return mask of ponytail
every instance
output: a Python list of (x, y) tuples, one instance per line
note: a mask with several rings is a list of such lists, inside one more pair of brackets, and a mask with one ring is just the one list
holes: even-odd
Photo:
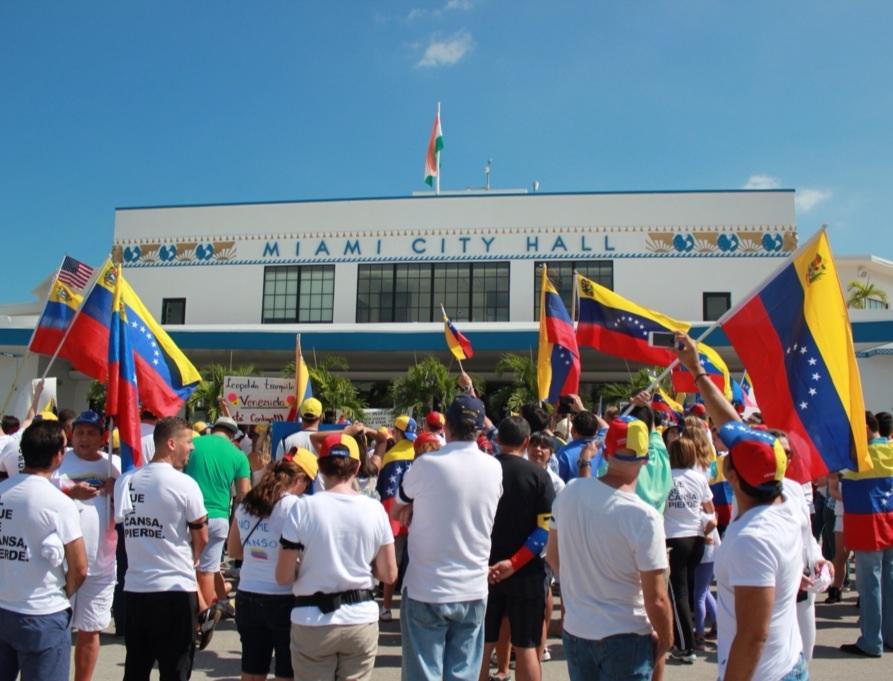
[(294, 462), (286, 460), (280, 460), (267, 469), (260, 481), (245, 496), (242, 505), (246, 512), (253, 516), (263, 519), (270, 516), (276, 503), (297, 482), (302, 479), (309, 483), (309, 479), (302, 469), (297, 466)]

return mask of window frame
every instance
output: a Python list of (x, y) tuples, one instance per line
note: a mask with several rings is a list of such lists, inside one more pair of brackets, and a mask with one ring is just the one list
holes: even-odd
[[(717, 321), (724, 313), (730, 309), (731, 309), (732, 302), (731, 292), (725, 291), (704, 291), (702, 294), (702, 321)], [(714, 319), (708, 317), (708, 297), (723, 297), (726, 304), (726, 308), (724, 312)]]
[[(263, 271), (261, 301), (261, 324), (329, 324), (334, 322), (335, 290), (335, 265), (321, 264), (309, 264), (307, 265), (266, 265)], [(323, 276), (320, 283), (325, 284), (326, 275), (330, 275), (331, 285), (331, 293), (322, 293), (321, 296), (331, 296), (331, 306), (318, 308), (319, 312), (327, 319), (302, 319), (301, 308), (302, 289), (305, 284), (312, 289), (313, 282), (309, 277), (305, 283), (304, 276), (316, 271), (321, 272)], [(266, 301), (268, 296), (274, 297), (279, 294), (268, 291), (268, 275), (275, 271), (281, 271), (287, 273), (294, 271), (296, 275), (296, 288), (293, 294), (286, 292), (280, 295), (285, 296), (287, 305), (288, 298), (294, 296), (294, 305), (291, 310), (292, 315), (286, 318), (282, 317), (271, 317), (267, 315), (276, 309), (275, 301), (272, 302), (272, 310), (267, 310)], [(316, 308), (311, 307), (306, 309), (308, 313)], [(290, 311), (286, 304), (285, 311)]]
[[(534, 321), (539, 321), (540, 316), (540, 289), (541, 273), (540, 269), (543, 264), (548, 267), (570, 263), (572, 273), (578, 269), (580, 265), (593, 263), (601, 265), (610, 265), (610, 284), (606, 287), (614, 291), (614, 259), (597, 258), (599, 259), (553, 260), (536, 260), (534, 263), (534, 280), (533, 284), (534, 292), (534, 299), (533, 304), (534, 310), (533, 317)], [(575, 318), (571, 305), (567, 305), (568, 312)], [(602, 281), (598, 281), (599, 284), (605, 285)], [(581, 272), (585, 277), (587, 273)], [(561, 294), (560, 288), (558, 293)]]
[[(186, 321), (186, 297), (177, 297), (175, 298), (162, 298), (161, 307), (161, 325), (185, 325)], [(176, 303), (182, 303), (182, 321), (171, 321), (168, 319), (167, 308), (169, 304), (173, 304)]]

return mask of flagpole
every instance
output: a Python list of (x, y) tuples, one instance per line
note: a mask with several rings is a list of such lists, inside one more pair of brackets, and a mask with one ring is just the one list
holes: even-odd
[(40, 380), (44, 382), (73, 328), (75, 323), (82, 312), (85, 304), (88, 298), (92, 293), (98, 281), (99, 275), (105, 268), (105, 261), (101, 267), (96, 269), (92, 276), (74, 316), (65, 331), (61, 340), (57, 346), (46, 367)]
[[(109, 441), (108, 454), (108, 475), (107, 480), (113, 479), (113, 449), (114, 417), (108, 417), (107, 424)], [(106, 494), (108, 500), (109, 514), (109, 523), (114, 526), (114, 516), (113, 495)], [(121, 435), (119, 431), (119, 453), (121, 448)], [(124, 490), (124, 493), (128, 493), (130, 490)], [(122, 469), (123, 467), (123, 459), (122, 461)]]
[(578, 290), (578, 274), (575, 269), (573, 272), (572, 291), (572, 302), (571, 319), (574, 324), (577, 322), (577, 312), (579, 291)]
[[(441, 153), (438, 149), (435, 154), (436, 158), (435, 190), (435, 195), (440, 195), (440, 176), (441, 170), (440, 157)], [(437, 105), (437, 118), (438, 128), (441, 128), (441, 104), (438, 100)]]

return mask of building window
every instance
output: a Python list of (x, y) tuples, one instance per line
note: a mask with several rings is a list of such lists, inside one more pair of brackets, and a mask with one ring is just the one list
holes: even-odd
[(296, 323), (331, 322), (333, 317), (334, 285), (334, 265), (321, 266), (269, 266), (265, 268), (262, 313), (262, 323)]
[(549, 279), (559, 292), (567, 310), (571, 313), (573, 286), (573, 275), (575, 271), (589, 279), (613, 291), (613, 260), (564, 261), (540, 261), (535, 263), (534, 285), (535, 289), (534, 308), (534, 319), (539, 321), (541, 286), (541, 265), (547, 265)]
[(703, 292), (703, 321), (716, 321), (726, 312), (731, 308), (731, 294), (727, 292)]
[(889, 309), (889, 303), (879, 299), (875, 298), (866, 298), (864, 301), (864, 309)]
[(457, 321), (509, 321), (509, 263), (414, 264), (360, 265), (358, 271), (357, 308), (356, 317), (357, 323), (394, 322), (429, 322), (439, 320), (441, 302), (445, 307), (449, 316)]
[(162, 301), (161, 323), (165, 325), (180, 325), (185, 324), (185, 316), (186, 298), (164, 298)]

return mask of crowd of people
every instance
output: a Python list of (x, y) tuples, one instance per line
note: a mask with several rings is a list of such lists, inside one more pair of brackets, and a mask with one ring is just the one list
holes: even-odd
[(3, 416), (0, 440), (0, 497), (0, 680), (69, 680), (72, 637), (75, 681), (92, 680), (101, 651), (99, 634), (113, 625), (125, 644), (124, 680), (145, 681), (156, 664), (162, 681), (189, 679), (196, 650), (207, 647), (221, 618), (233, 616), (240, 639), (242, 681), (371, 679), (382, 622), (391, 621), (398, 593), (403, 680), (507, 680), (511, 658), (518, 681), (538, 681), (552, 653), (546, 645), (557, 595), (564, 655), (570, 680), (663, 679), (666, 661), (692, 665), (715, 644), (719, 680), (791, 681), (810, 678), (817, 594), (826, 591), (825, 603), (838, 603), (854, 553), (860, 636), (841, 650), (858, 657), (880, 657), (893, 648), (893, 536), (880, 526), (872, 536), (849, 534), (844, 509), (889, 504), (893, 488), (893, 416), (866, 414), (870, 457), (878, 469), (890, 471), (885, 499), (860, 499), (857, 471), (800, 484), (784, 476), (790, 459), (798, 455), (784, 432), (766, 428), (756, 413), (746, 421), (700, 367), (695, 342), (680, 333), (677, 353), (700, 389), (700, 402), (679, 417), (653, 406), (649, 393), (632, 396), (627, 408), (589, 412), (577, 396), (568, 396), (555, 412), (533, 403), (493, 424), (466, 374), (459, 374), (458, 394), (442, 412), (398, 416), (390, 427), (375, 429), (358, 422), (321, 428), (326, 413), (318, 398), (300, 404), (301, 430), (275, 443), (268, 428), (242, 429), (224, 410), (212, 425), (143, 413), (142, 466), (123, 472), (115, 438), (95, 411), (30, 414), (23, 422)]

